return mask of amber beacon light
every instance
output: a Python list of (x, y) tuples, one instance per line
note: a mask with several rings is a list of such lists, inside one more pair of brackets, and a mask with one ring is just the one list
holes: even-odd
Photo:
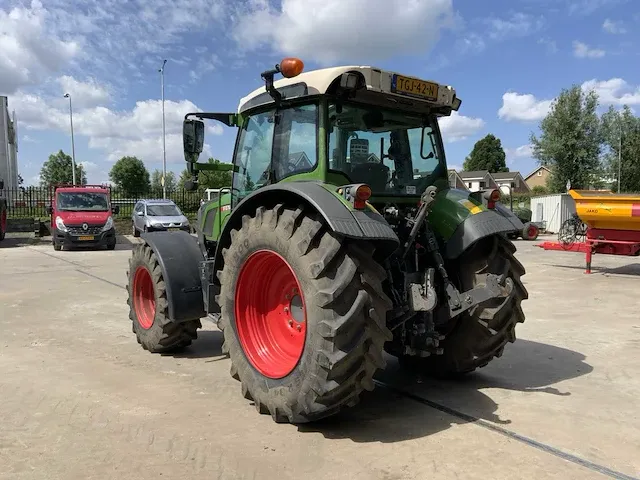
[(280, 62), (280, 71), (284, 78), (290, 78), (295, 77), (302, 73), (304, 66), (303, 61), (297, 58), (293, 57), (287, 57)]

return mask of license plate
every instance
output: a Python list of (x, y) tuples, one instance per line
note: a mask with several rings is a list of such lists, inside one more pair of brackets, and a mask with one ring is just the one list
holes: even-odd
[(392, 92), (415, 97), (433, 100), (437, 100), (438, 94), (438, 84), (417, 79), (406, 77), (399, 75), (394, 75), (392, 82)]
[(77, 238), (79, 239), (77, 240), (82, 241), (92, 241), (94, 240), (94, 236), (81, 236)]
[(175, 227), (171, 227), (167, 229), (170, 231), (177, 231), (181, 229), (179, 228)]

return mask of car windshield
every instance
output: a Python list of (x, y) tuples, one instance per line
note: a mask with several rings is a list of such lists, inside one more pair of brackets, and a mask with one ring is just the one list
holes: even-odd
[(105, 211), (109, 210), (109, 204), (107, 195), (103, 193), (85, 192), (60, 192), (57, 196), (57, 209), (61, 211)]
[(155, 205), (147, 205), (147, 215), (152, 216), (178, 216), (182, 215), (181, 211), (179, 210), (177, 206), (170, 204), (159, 204)]
[(373, 107), (347, 104), (330, 104), (329, 109), (329, 141), (330, 169), (344, 174), (354, 183), (367, 183), (375, 194), (400, 195), (419, 195), (428, 186), (439, 180), (446, 180), (446, 163), (442, 154), (439, 139), (439, 131), (434, 117), (413, 116), (407, 113)]

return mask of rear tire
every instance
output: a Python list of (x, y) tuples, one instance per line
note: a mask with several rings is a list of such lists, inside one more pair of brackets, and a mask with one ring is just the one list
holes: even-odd
[(495, 357), (501, 357), (507, 343), (516, 341), (515, 327), (526, 320), (520, 303), (528, 297), (528, 293), (521, 281), (521, 276), (525, 274), (525, 269), (514, 256), (516, 249), (513, 243), (500, 236), (496, 235), (481, 240), (464, 253), (458, 262), (456, 274), (459, 279), (459, 288), (465, 291), (485, 283), (486, 274), (499, 274), (506, 273), (513, 286), (511, 293), (505, 298), (496, 298), (479, 305), (460, 315), (451, 330), (440, 344), (444, 351), (443, 355), (434, 355), (424, 358), (411, 357), (407, 356), (400, 359), (405, 366), (439, 377), (450, 377), (468, 373), (485, 366)]
[(145, 349), (153, 353), (166, 353), (178, 351), (190, 345), (197, 337), (197, 330), (202, 327), (200, 319), (179, 323), (172, 323), (168, 317), (168, 306), (165, 283), (160, 265), (155, 254), (147, 244), (134, 246), (127, 273), (128, 280), (127, 289), (128, 294), (127, 303), (130, 309), (129, 317), (132, 322), (132, 330), (136, 335), (138, 343)]
[(532, 241), (536, 240), (539, 234), (539, 231), (538, 227), (534, 224), (528, 222), (524, 224), (524, 227), (521, 234), (523, 239)]
[[(221, 308), (220, 327), (224, 334), (223, 350), (231, 355), (231, 376), (240, 381), (243, 396), (255, 402), (256, 409), (262, 414), (270, 414), (276, 422), (307, 423), (336, 413), (344, 407), (356, 405), (363, 390), (374, 390), (373, 374), (387, 364), (382, 356), (384, 343), (393, 337), (385, 325), (387, 311), (391, 308), (391, 300), (383, 293), (381, 284), (386, 276), (384, 269), (372, 260), (374, 248), (371, 243), (346, 241), (329, 230), (317, 215), (303, 213), (303, 208), (291, 209), (279, 204), (272, 209), (258, 208), (253, 216), (243, 215), (241, 229), (231, 231), (231, 245), (222, 252), (226, 263), (219, 275), (221, 290), (217, 300)], [(249, 275), (242, 274), (247, 262), (252, 269)], [(279, 342), (270, 342), (274, 335), (281, 337)]]

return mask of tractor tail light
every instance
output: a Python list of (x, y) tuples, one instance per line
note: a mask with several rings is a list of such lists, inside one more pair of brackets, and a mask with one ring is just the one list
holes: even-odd
[(358, 209), (362, 209), (366, 208), (366, 202), (371, 196), (372, 192), (370, 186), (363, 184), (358, 187), (355, 192), (354, 199), (354, 208)]
[(487, 206), (490, 210), (495, 208), (495, 204), (500, 198), (500, 191), (496, 189), (496, 190), (491, 191), (489, 195), (488, 196), (488, 202)]

